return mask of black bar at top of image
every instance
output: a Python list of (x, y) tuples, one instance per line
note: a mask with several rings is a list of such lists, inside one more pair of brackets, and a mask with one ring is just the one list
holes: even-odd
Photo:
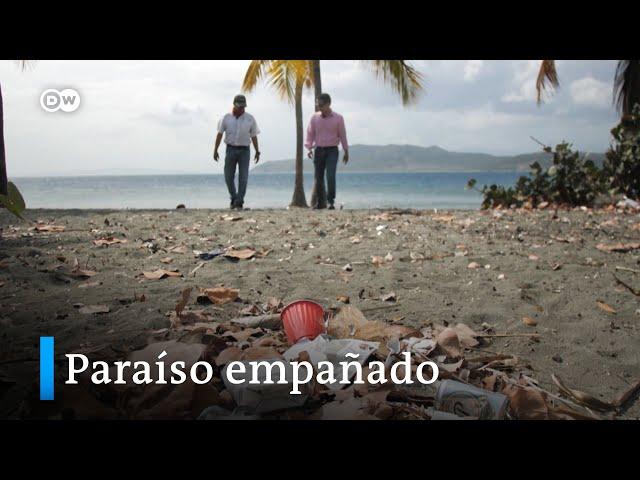
[(516, 13), (512, 7), (490, 7), (484, 4), (476, 6), (461, 5), (449, 11), (427, 4), (419, 8), (406, 4), (393, 8), (359, 8), (350, 13), (344, 6), (336, 9), (321, 3), (320, 14), (270, 5), (238, 7), (232, 13), (216, 8), (213, 12), (174, 11), (168, 16), (162, 12), (135, 11), (103, 13), (86, 18), (77, 18), (65, 11), (53, 16), (30, 18), (28, 22), (6, 19), (7, 23), (15, 22), (15, 28), (0, 29), (0, 59), (253, 59), (258, 58), (383, 59), (402, 58), (425, 59), (514, 59), (518, 58), (595, 59), (628, 58), (638, 55), (636, 29), (610, 22), (594, 9), (580, 10), (554, 6), (553, 12), (538, 12), (533, 9)]

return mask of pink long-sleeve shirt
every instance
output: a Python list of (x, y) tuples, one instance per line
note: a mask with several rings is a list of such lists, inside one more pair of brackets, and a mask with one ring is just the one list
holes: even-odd
[(343, 116), (332, 110), (326, 117), (322, 116), (321, 112), (317, 112), (312, 116), (307, 129), (307, 136), (305, 144), (306, 148), (310, 149), (314, 147), (329, 147), (336, 146), (340, 143), (344, 151), (348, 150), (348, 145), (344, 120)]

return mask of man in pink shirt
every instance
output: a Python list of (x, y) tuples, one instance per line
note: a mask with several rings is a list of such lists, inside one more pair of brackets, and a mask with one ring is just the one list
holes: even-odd
[[(314, 188), (316, 196), (312, 200), (312, 208), (317, 209), (326, 208), (328, 200), (329, 209), (335, 209), (334, 204), (336, 193), (336, 174), (338, 159), (338, 144), (341, 144), (344, 152), (343, 163), (347, 163), (349, 158), (346, 131), (343, 116), (331, 110), (331, 99), (328, 94), (324, 93), (318, 97), (317, 102), (319, 109), (311, 118), (307, 131), (306, 147), (309, 151), (308, 157), (314, 159)], [(325, 170), (327, 179), (327, 187), (325, 190)]]

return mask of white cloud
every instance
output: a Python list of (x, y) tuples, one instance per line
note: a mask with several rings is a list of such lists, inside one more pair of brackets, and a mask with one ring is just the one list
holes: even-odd
[(575, 104), (580, 105), (603, 108), (611, 106), (611, 94), (612, 88), (611, 84), (596, 79), (592, 77), (586, 77), (572, 82), (569, 88), (572, 100)]
[(484, 63), (483, 60), (470, 60), (465, 63), (464, 70), (464, 80), (468, 82), (474, 81), (479, 74), (482, 69)]
[(206, 124), (208, 120), (208, 116), (204, 108), (200, 106), (191, 106), (180, 103), (175, 103), (168, 112), (152, 113), (144, 114), (140, 117), (157, 121), (159, 124), (170, 127), (187, 126), (193, 125), (196, 123), (202, 123)]
[(535, 86), (539, 65), (539, 60), (528, 60), (524, 61), (514, 61), (512, 86), (510, 90), (501, 97), (501, 100), (506, 103), (529, 102), (535, 101), (537, 94)]

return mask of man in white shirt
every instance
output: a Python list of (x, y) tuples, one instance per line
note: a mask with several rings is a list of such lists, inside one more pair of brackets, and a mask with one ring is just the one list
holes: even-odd
[[(231, 199), (230, 209), (242, 209), (247, 186), (250, 160), (250, 144), (253, 143), (255, 151), (255, 164), (259, 161), (260, 154), (257, 136), (260, 132), (256, 121), (253, 116), (245, 112), (246, 100), (245, 95), (235, 95), (232, 112), (225, 114), (219, 122), (214, 150), (214, 159), (217, 163), (219, 159), (218, 149), (224, 133), (224, 140), (226, 144), (225, 165), (224, 170), (225, 180)], [(238, 187), (236, 191), (235, 183), (236, 165), (239, 171)]]

